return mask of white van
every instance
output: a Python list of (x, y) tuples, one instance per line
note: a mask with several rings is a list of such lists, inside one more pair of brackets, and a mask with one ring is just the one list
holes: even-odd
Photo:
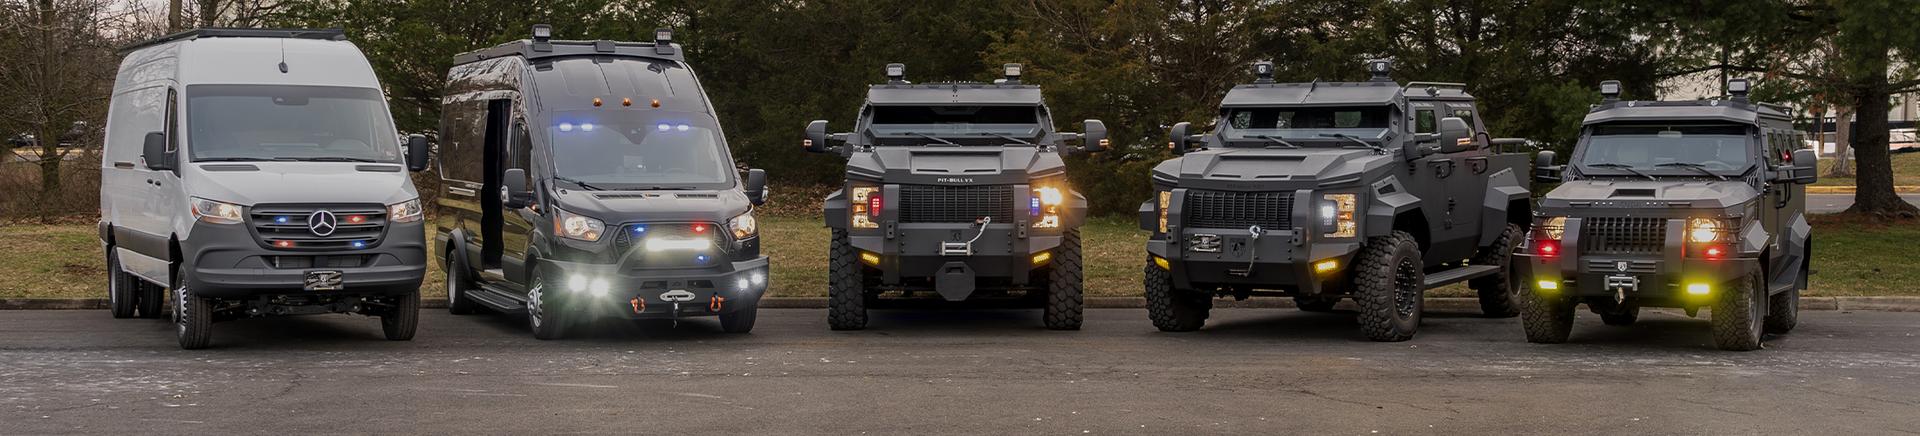
[(365, 56), (337, 30), (201, 29), (174, 34), (126, 48), (110, 102), (103, 157), (100, 234), (106, 254), (113, 316), (159, 318), (170, 288), (180, 347), (192, 349), (208, 346), (212, 321), (271, 315), (353, 313), (380, 317), (386, 339), (409, 340), (414, 334), (425, 262), (423, 210), (406, 170), (425, 170), (428, 150), (424, 138), (409, 137), (404, 152), (379, 83)]

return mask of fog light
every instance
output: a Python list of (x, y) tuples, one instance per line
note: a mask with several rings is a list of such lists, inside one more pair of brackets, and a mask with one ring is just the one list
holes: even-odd
[(1160, 257), (1155, 256), (1153, 259), (1154, 264), (1160, 268), (1164, 270), (1170, 270), (1170, 263), (1167, 259)]
[(1709, 285), (1704, 283), (1696, 283), (1687, 285), (1687, 293), (1693, 295), (1707, 295), (1711, 293), (1711, 289)]
[(589, 293), (594, 296), (603, 296), (609, 293), (611, 289), (610, 283), (605, 279), (593, 279), (588, 286)]
[(765, 282), (766, 277), (764, 273), (759, 271), (754, 271), (750, 276), (751, 284), (757, 287), (763, 285)]
[(1032, 256), (1031, 262), (1035, 265), (1043, 264), (1051, 259), (1051, 252), (1042, 252)]
[(747, 277), (738, 279), (736, 284), (738, 289), (743, 291), (749, 289), (750, 281)]
[(588, 279), (583, 276), (572, 276), (567, 280), (568, 289), (575, 292), (583, 292), (587, 290), (588, 286)]
[(1536, 289), (1543, 290), (1557, 290), (1560, 284), (1558, 281), (1546, 280), (1541, 280), (1536, 283)]
[(1318, 273), (1324, 273), (1336, 270), (1338, 268), (1338, 264), (1337, 260), (1327, 260), (1319, 262), (1314, 265), (1315, 271)]
[(860, 259), (865, 263), (872, 266), (878, 266), (881, 260), (880, 256), (876, 254), (867, 252), (862, 252), (860, 255)]

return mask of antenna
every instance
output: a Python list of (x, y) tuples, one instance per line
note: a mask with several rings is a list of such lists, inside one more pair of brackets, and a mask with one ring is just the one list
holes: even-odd
[(285, 45), (285, 39), (279, 39), (280, 59), (278, 65), (279, 71), (284, 74), (289, 72), (289, 68), (286, 62)]

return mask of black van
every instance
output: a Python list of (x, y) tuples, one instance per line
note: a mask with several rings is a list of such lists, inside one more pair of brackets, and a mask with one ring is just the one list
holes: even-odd
[(561, 338), (570, 324), (593, 317), (668, 318), (718, 315), (726, 332), (751, 331), (759, 298), (768, 285), (768, 259), (761, 254), (753, 207), (765, 201), (765, 173), (757, 169), (738, 175), (714, 110), (668, 30), (659, 30), (654, 42), (552, 41), (550, 26), (537, 25), (531, 38), (457, 56), (448, 77), (442, 110), (439, 159), (442, 181), (435, 219), (437, 250), (445, 267), (450, 312), (464, 315), (482, 307), (509, 313), (525, 313), (536, 338)]

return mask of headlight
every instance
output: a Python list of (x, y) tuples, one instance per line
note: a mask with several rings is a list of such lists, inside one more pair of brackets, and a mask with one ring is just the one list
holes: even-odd
[(1324, 237), (1353, 237), (1357, 235), (1357, 224), (1355, 212), (1357, 207), (1357, 194), (1347, 193), (1338, 194), (1323, 194), (1319, 210), (1322, 231)]
[(1565, 228), (1566, 217), (1557, 216), (1544, 219), (1534, 230), (1535, 235), (1533, 239), (1555, 240), (1559, 240), (1563, 239)]
[(1051, 180), (1049, 181), (1037, 181), (1030, 184), (1031, 193), (1029, 202), (1030, 216), (1034, 219), (1032, 227), (1038, 229), (1059, 228), (1061, 224), (1061, 207), (1065, 201), (1064, 181), (1058, 180)]
[(194, 197), (190, 199), (191, 213), (196, 219), (214, 224), (236, 224), (243, 221), (242, 209), (240, 205)]
[(1691, 242), (1698, 243), (1708, 243), (1717, 241), (1726, 227), (1722, 221), (1708, 218), (1693, 218), (1688, 221), (1688, 238)]
[(757, 237), (757, 223), (751, 212), (746, 212), (728, 221), (728, 226), (732, 232), (735, 240), (745, 240)]
[(1168, 211), (1171, 201), (1171, 191), (1159, 191), (1157, 196), (1158, 198), (1158, 232), (1163, 234), (1168, 233), (1169, 229), (1168, 220)]
[(604, 223), (596, 219), (572, 213), (562, 209), (555, 208), (554, 227), (554, 233), (559, 236), (570, 239), (593, 242), (601, 238), (604, 231)]
[(878, 221), (883, 201), (881, 194), (881, 188), (877, 186), (852, 186), (849, 193), (850, 203), (850, 222), (852, 228), (869, 229), (879, 228)]
[(423, 208), (418, 198), (394, 204), (388, 206), (388, 214), (390, 222), (401, 223), (418, 221), (423, 218)]

